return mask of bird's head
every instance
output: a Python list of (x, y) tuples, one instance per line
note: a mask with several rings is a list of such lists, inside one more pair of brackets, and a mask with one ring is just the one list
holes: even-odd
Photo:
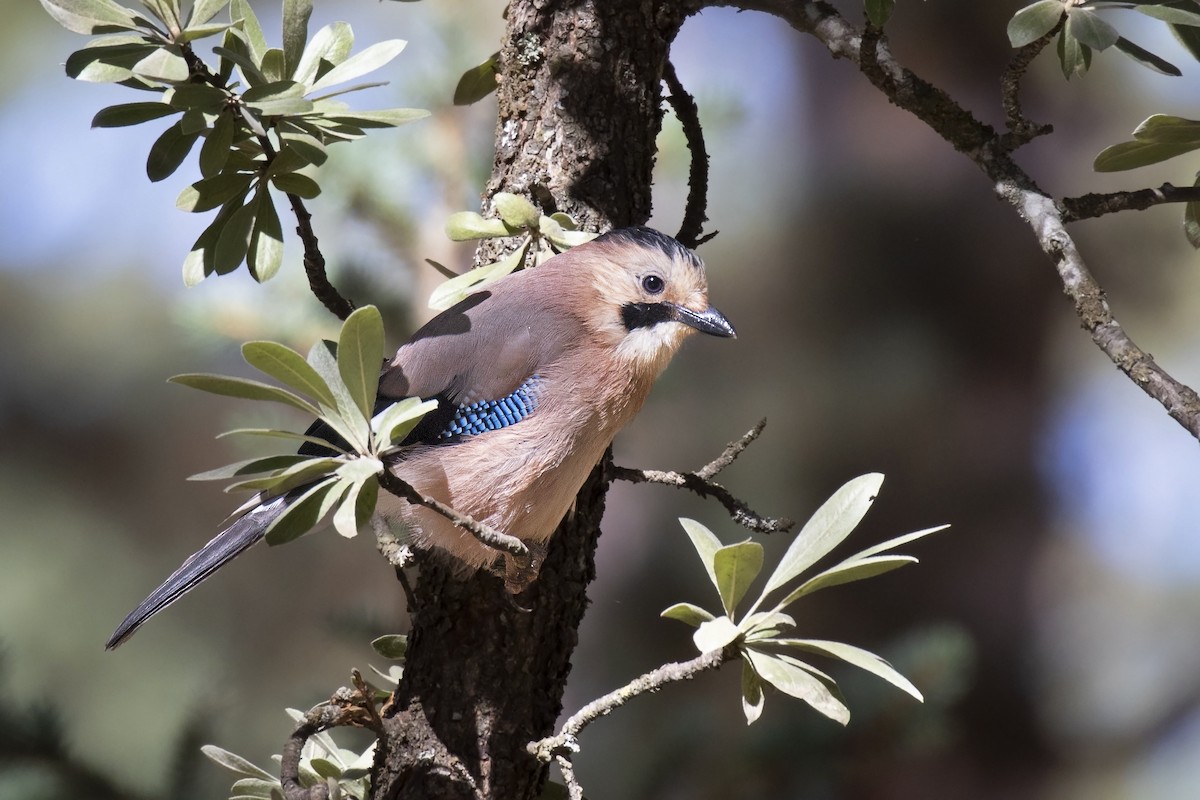
[(687, 336), (696, 331), (720, 337), (735, 337), (734, 328), (721, 312), (709, 305), (704, 265), (696, 254), (671, 237), (646, 227), (632, 227), (613, 230), (572, 251), (592, 262), (590, 272), (599, 300), (591, 315), (591, 326), (629, 367), (657, 372), (663, 369)]

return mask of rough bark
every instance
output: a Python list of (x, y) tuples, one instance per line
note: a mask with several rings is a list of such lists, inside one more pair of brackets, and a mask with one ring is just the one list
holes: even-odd
[[(484, 574), (463, 582), (436, 563), (425, 567), (418, 586), (405, 674), (385, 722), (387, 733), (376, 760), (376, 798), (534, 797), (545, 779), (546, 769), (525, 751), (528, 743), (550, 734), (561, 709), (561, 700), (594, 571), (593, 558), (607, 485), (599, 467), (579, 494), (575, 510), (556, 532), (539, 579), (519, 601), (527, 611), (511, 603), (498, 579)], [(509, 5), (499, 71), (497, 143), (494, 171), (484, 196), (504, 191), (526, 194), (546, 212), (565, 211), (591, 231), (644, 222), (650, 213), (655, 140), (661, 124), (661, 71), (683, 15), (669, 4), (630, 0), (563, 1), (517, 0)]]

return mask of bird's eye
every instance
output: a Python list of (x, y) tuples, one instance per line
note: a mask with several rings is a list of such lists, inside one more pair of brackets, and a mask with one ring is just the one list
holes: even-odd
[(664, 290), (665, 286), (664, 280), (660, 276), (653, 274), (645, 276), (642, 280), (642, 286), (645, 291), (650, 294), (659, 294)]

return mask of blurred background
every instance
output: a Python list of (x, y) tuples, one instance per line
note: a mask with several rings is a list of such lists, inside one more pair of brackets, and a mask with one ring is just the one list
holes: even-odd
[[(790, 698), (770, 693), (763, 719), (745, 727), (734, 668), (649, 696), (588, 729), (576, 768), (591, 798), (1174, 798), (1194, 796), (1200, 783), (1200, 455), (1193, 440), (1092, 346), (1028, 230), (966, 159), (879, 96), (850, 65), (766, 15), (712, 9), (686, 23), (672, 53), (683, 83), (697, 97), (712, 159), (710, 225), (722, 234), (703, 248), (715, 302), (739, 328), (737, 342), (693, 341), (661, 381), (644, 413), (615, 443), (618, 464), (693, 470), (765, 415), (769, 428), (722, 480), (762, 513), (804, 519), (846, 479), (877, 470), (889, 479), (849, 549), (946, 521), (954, 528), (910, 548), (922, 565), (813, 596), (797, 609), (803, 636), (841, 639), (885, 654), (927, 694), (922, 706), (873, 678), (833, 664), (854, 716), (844, 731)], [(92, 131), (89, 119), (102, 106), (141, 99), (125, 88), (71, 82), (60, 65), (84, 40), (59, 28), (35, 2), (7, 5), (0, 47), (0, 583), (0, 799), (80, 797), (78, 779), (98, 796), (163, 799), (173, 781), (198, 798), (221, 797), (233, 778), (213, 765), (175, 758), (210, 740), (266, 765), (291, 730), (284, 707), (309, 708), (372, 662), (371, 637), (408, 628), (400, 592), (369, 542), (320, 533), (278, 550), (255, 549), (110, 654), (102, 644), (126, 612), (214, 531), (233, 503), (215, 485), (185, 483), (185, 476), (246, 456), (239, 443), (211, 438), (228, 427), (284, 422), (249, 404), (215, 399), (163, 382), (172, 373), (209, 371), (249, 374), (237, 351), (242, 340), (270, 337), (302, 350), (337, 327), (305, 290), (294, 237), (281, 275), (260, 288), (243, 271), (184, 290), (179, 267), (209, 217), (174, 210), (175, 195), (198, 176), (186, 168), (159, 185), (144, 179), (144, 156), (163, 125)], [(363, 46), (390, 37), (411, 42), (383, 74), (392, 84), (355, 97), (357, 107), (423, 106), (432, 118), (333, 152), (311, 212), (335, 281), (349, 296), (381, 305), (397, 345), (422, 319), (436, 275), (423, 258), (465, 269), (471, 248), (448, 243), (440, 229), (448, 212), (476, 207), (492, 158), (494, 104), (449, 105), (458, 76), (497, 49), (502, 3), (317, 0), (312, 27), (347, 19)], [(568, 712), (662, 662), (691, 657), (690, 630), (657, 614), (677, 600), (712, 605), (711, 589), (675, 517), (697, 517), (729, 543), (746, 537), (716, 505), (660, 487), (619, 485), (610, 495), (595, 584), (565, 702)], [(1129, 174), (1093, 175), (1090, 160), (1153, 112), (1197, 117), (1199, 66), (1152, 20), (1122, 11), (1109, 17), (1125, 35), (1183, 67), (1184, 78), (1165, 78), (1113, 52), (1097, 56), (1087, 77), (1065, 83), (1051, 51), (1034, 63), (1024, 96), (1030, 117), (1057, 130), (1019, 153), (1041, 186), (1060, 196), (1193, 180), (1188, 158)], [(1074, 225), (1081, 249), (1129, 333), (1181, 381), (1200, 386), (1197, 256), (1180, 232), (1180, 206)], [(1003, 29), (1020, 2), (975, 4), (901, 1), (890, 28), (896, 55), (991, 123), (999, 124), (998, 77), (1011, 53)], [(652, 223), (672, 233), (681, 220), (688, 159), (677, 123), (665, 123)], [(254, 2), (268, 30), (278, 30), (277, 2)], [(67, 776), (53, 766), (54, 742), (75, 767)], [(765, 540), (770, 564), (787, 540)]]

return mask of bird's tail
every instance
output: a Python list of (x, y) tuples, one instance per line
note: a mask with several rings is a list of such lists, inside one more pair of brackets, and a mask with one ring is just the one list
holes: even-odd
[(254, 508), (236, 520), (188, 559), (126, 617), (106, 643), (106, 649), (112, 649), (120, 645), (151, 617), (164, 609), (209, 577), (221, 567), (263, 538), (268, 527), (286, 508), (290, 497), (285, 494)]

